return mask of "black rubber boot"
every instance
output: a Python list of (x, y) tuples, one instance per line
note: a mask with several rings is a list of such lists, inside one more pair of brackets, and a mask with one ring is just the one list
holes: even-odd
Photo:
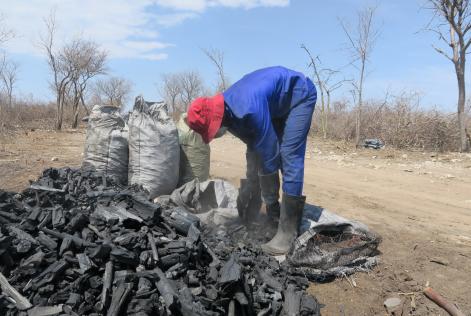
[(280, 219), (276, 235), (267, 243), (262, 245), (261, 247), (263, 251), (271, 255), (283, 255), (287, 253), (291, 246), (291, 245), (298, 236), (298, 229), (301, 222), (305, 201), (305, 196), (291, 196), (283, 193), (280, 215)]

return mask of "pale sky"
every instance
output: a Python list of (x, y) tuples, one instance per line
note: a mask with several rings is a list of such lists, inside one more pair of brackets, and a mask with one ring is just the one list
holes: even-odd
[[(373, 51), (365, 86), (366, 97), (381, 99), (388, 90), (393, 96), (403, 91), (415, 91), (421, 94), (423, 107), (437, 106), (450, 112), (455, 109), (457, 88), (452, 64), (433, 50), (431, 43), (439, 43), (435, 34), (422, 31), (432, 13), (422, 8), (425, 0), (370, 1), (366, 0), (149, 0), (121, 1), (117, 0), (85, 1), (63, 0), (24, 0), (12, 1), (0, 0), (5, 26), (15, 31), (16, 37), (5, 45), (4, 50), (21, 66), (17, 91), (23, 95), (32, 95), (39, 100), (51, 100), (53, 96), (48, 84), (50, 77), (45, 59), (37, 44), (40, 34), (44, 29), (43, 19), (55, 9), (58, 26), (57, 40), (59, 45), (79, 35), (95, 41), (108, 51), (110, 73), (130, 79), (134, 85), (133, 95), (142, 94), (149, 100), (159, 99), (158, 88), (162, 74), (187, 70), (198, 70), (211, 88), (215, 86), (217, 72), (203, 53), (201, 48), (217, 48), (225, 53), (227, 75), (232, 83), (247, 73), (266, 66), (281, 65), (303, 72), (312, 77), (306, 54), (299, 47), (303, 43), (331, 69), (342, 69), (342, 76), (348, 79), (354, 76), (355, 68), (347, 66), (351, 59), (347, 47), (347, 40), (339, 23), (340, 18), (354, 25), (357, 12), (363, 7), (374, 4), (378, 6), (376, 21), (382, 32)], [(350, 86), (346, 85), (334, 95), (334, 99), (350, 98)]]

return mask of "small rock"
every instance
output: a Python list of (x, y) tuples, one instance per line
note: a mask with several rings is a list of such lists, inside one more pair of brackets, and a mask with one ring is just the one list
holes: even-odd
[(400, 298), (396, 297), (392, 297), (390, 298), (389, 298), (384, 301), (384, 305), (389, 313), (393, 313), (394, 312), (400, 307), (402, 302)]
[(60, 159), (57, 157), (52, 157), (51, 160), (52, 162), (57, 161)]

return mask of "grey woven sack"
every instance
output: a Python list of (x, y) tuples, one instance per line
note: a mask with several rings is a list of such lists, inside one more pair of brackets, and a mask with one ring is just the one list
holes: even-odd
[(145, 188), (149, 193), (149, 198), (154, 198), (163, 195), (169, 194), (176, 188), (179, 175), (180, 151), (178, 140), (178, 133), (175, 124), (169, 115), (165, 102), (146, 102), (142, 96), (138, 96), (128, 122), (129, 128), (129, 170), (128, 179), (130, 185), (136, 184)]
[(84, 158), (82, 164), (83, 169), (96, 171), (114, 179), (121, 184), (127, 184), (128, 164), (128, 132), (126, 124), (119, 114), (119, 109), (113, 106), (95, 105), (92, 110), (88, 119), (88, 125), (84, 153)]

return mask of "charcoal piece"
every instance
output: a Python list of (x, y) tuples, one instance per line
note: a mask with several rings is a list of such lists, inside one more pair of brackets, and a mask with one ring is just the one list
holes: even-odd
[(152, 298), (146, 299), (137, 299), (133, 298), (129, 303), (127, 307), (127, 312), (126, 310), (127, 315), (138, 316), (149, 316), (156, 315), (155, 310), (154, 302)]
[(131, 233), (127, 233), (117, 236), (113, 241), (114, 243), (124, 247), (132, 245), (137, 243), (140, 237), (138, 233), (134, 232), (129, 232)]
[(229, 304), (228, 309), (227, 315), (230, 316), (236, 316), (236, 308), (235, 301), (233, 300), (231, 300)]
[(106, 243), (104, 243), (96, 247), (89, 249), (88, 253), (90, 258), (95, 259), (105, 260), (109, 258), (110, 253), (112, 249), (111, 245)]
[(187, 211), (182, 207), (177, 207), (165, 212), (169, 215), (164, 218), (165, 221), (178, 232), (186, 236), (187, 236), (191, 225), (198, 227), (200, 226), (200, 219), (196, 216), (192, 214)]
[(148, 233), (147, 235), (148, 241), (150, 245), (152, 252), (153, 259), (156, 264), (159, 260), (159, 257), (155, 241), (154, 237), (152, 233)]
[(81, 304), (82, 300), (83, 300), (81, 295), (77, 293), (71, 293), (69, 297), (65, 303), (67, 305), (73, 308), (76, 308)]
[(135, 221), (139, 223), (143, 223), (145, 221), (141, 217), (137, 216), (130, 212), (126, 211), (126, 205), (122, 204), (107, 206), (102, 205), (98, 204), (92, 216), (105, 218), (107, 220), (118, 220), (120, 223), (126, 220)]
[(192, 293), (189, 288), (183, 287), (179, 292), (180, 312), (182, 316), (194, 316), (192, 315), (201, 316), (210, 316), (216, 314), (208, 311), (205, 311), (204, 306), (200, 303), (195, 301)]
[[(76, 313), (71, 309), (73, 308), (67, 305), (63, 305), (63, 310), (66, 315), (71, 316), (80, 316), (80, 315)], [(93, 314), (89, 314), (89, 316), (99, 316), (94, 314)]]
[(192, 295), (197, 296), (201, 295), (203, 292), (203, 287), (199, 286), (197, 287), (191, 288), (191, 291)]
[(37, 184), (31, 184), (29, 188), (33, 190), (44, 191), (58, 193), (65, 193), (65, 188), (59, 189), (46, 186)]
[(185, 255), (180, 254), (176, 253), (177, 254), (172, 254), (165, 256), (161, 257), (159, 262), (161, 267), (165, 269), (166, 269), (179, 263), (185, 263), (188, 261), (188, 257)]
[(210, 281), (215, 282), (218, 280), (218, 274), (219, 274), (218, 270), (215, 266), (211, 266), (209, 271), (208, 278)]
[(186, 266), (181, 263), (177, 263), (169, 268), (167, 270), (165, 273), (166, 277), (170, 279), (174, 279), (185, 273), (187, 269)]
[(189, 270), (187, 273), (187, 283), (190, 287), (197, 286), (200, 284), (199, 280), (196, 276), (196, 270)]
[(82, 239), (88, 242), (93, 242), (94, 240), (94, 234), (92, 230), (91, 230), (87, 227), (86, 227), (81, 230), (81, 235)]
[(276, 291), (281, 292), (283, 291), (283, 285), (268, 272), (267, 272), (263, 270), (258, 267), (255, 268), (255, 269), (259, 278), (260, 278), (261, 282), (265, 284)]
[(178, 301), (178, 295), (176, 291), (174, 283), (170, 280), (166, 278), (165, 274), (158, 268), (153, 269), (157, 274), (159, 278), (158, 282), (155, 284), (158, 290), (164, 301), (167, 308), (172, 311), (177, 307)]
[(44, 227), (50, 223), (52, 218), (52, 216), (51, 212), (45, 212), (46, 214), (43, 219), (42, 219), (38, 225), (39, 230), (40, 229)]
[(206, 288), (205, 293), (207, 298), (214, 301), (215, 300), (218, 298), (218, 293), (219, 291), (213, 286), (209, 286), (211, 287)]
[(140, 194), (132, 194), (132, 202), (133, 206), (128, 211), (138, 216), (143, 219), (147, 223), (156, 223), (159, 218), (161, 213), (161, 209), (160, 204), (151, 202), (144, 196)]
[(87, 241), (80, 238), (76, 236), (65, 233), (61, 233), (53, 230), (51, 230), (44, 227), (40, 229), (42, 230), (41, 231), (47, 234), (55, 237), (61, 239), (70, 238), (74, 243), (77, 247), (93, 247), (98, 246), (95, 244)]
[(66, 228), (69, 232), (77, 232), (81, 230), (88, 225), (88, 217), (81, 213), (80, 213), (71, 218)]
[(120, 283), (122, 284), (118, 285), (116, 289), (114, 289), (112, 296), (111, 303), (106, 315), (109, 316), (119, 316), (121, 312), (121, 311), (127, 303), (129, 295), (131, 294), (132, 288), (133, 287), (132, 283)]
[(110, 254), (110, 258), (114, 261), (133, 266), (138, 266), (139, 264), (139, 260), (135, 254), (135, 253), (131, 252), (124, 248), (120, 247), (115, 247), (111, 250)]
[(102, 287), (103, 283), (101, 282), (103, 281), (101, 277), (96, 275), (91, 277), (88, 280), (88, 282), (90, 286), (90, 288), (94, 289), (98, 289), (98, 288)]
[(27, 240), (20, 240), (16, 243), (15, 248), (16, 252), (19, 254), (23, 254), (29, 252), (32, 246), (31, 242)]
[(108, 261), (105, 266), (105, 271), (103, 277), (103, 286), (100, 300), (97, 304), (97, 309), (100, 313), (101, 312), (107, 309), (109, 300), (109, 296), (111, 291), (113, 281), (114, 271), (113, 263), (112, 261)]
[(235, 300), (241, 305), (245, 306), (249, 305), (249, 301), (246, 296), (243, 292), (236, 292), (234, 295)]
[(198, 242), (201, 238), (201, 231), (197, 228), (195, 224), (191, 224), (188, 231), (187, 236), (191, 241), (192, 239), (192, 243), (194, 243)]
[(60, 228), (64, 226), (66, 221), (64, 216), (64, 212), (62, 208), (58, 207), (57, 207), (52, 210), (52, 224), (54, 229)]
[(74, 243), (71, 239), (67, 237), (62, 240), (61, 245), (59, 251), (59, 255), (61, 256), (67, 251), (71, 250), (74, 244)]
[(0, 216), (1, 216), (7, 219), (12, 222), (18, 222), (22, 220), (17, 216), (14, 214), (10, 212), (0, 211)]
[(45, 257), (45, 255), (42, 251), (38, 251), (29, 257), (25, 259), (21, 262), (20, 267), (27, 268), (35, 267), (40, 265), (43, 261)]
[(38, 207), (34, 207), (31, 211), (28, 217), (29, 220), (33, 221), (37, 221), (39, 217), (41, 214), (41, 209)]
[(17, 309), (22, 310), (26, 310), (32, 307), (32, 305), (28, 299), (22, 295), (12, 286), (10, 284), (3, 274), (0, 271), (0, 287), (2, 291), (2, 293), (12, 299)]
[(146, 251), (142, 251), (139, 256), (139, 261), (141, 265), (148, 268), (152, 267), (152, 269), (155, 265), (155, 261), (153, 259), (152, 251), (150, 251), (144, 250)]
[(311, 295), (304, 293), (302, 294), (300, 310), (300, 315), (305, 316), (319, 316), (321, 315), (320, 310), (320, 305), (315, 298)]
[(68, 266), (68, 264), (65, 260), (61, 260), (53, 263), (46, 269), (41, 273), (34, 279), (32, 281), (30, 285), (34, 291), (41, 287), (47, 284), (52, 282), (66, 270)]
[(244, 265), (248, 265), (253, 266), (255, 264), (254, 259), (255, 258), (242, 256), (238, 258), (239, 262), (240, 263)]
[(234, 255), (231, 255), (231, 256), (227, 262), (225, 263), (221, 269), (220, 274), (219, 283), (223, 283), (221, 284), (227, 283), (236, 282), (240, 280), (241, 278), (241, 267), (237, 262)]
[(100, 238), (103, 239), (108, 239), (93, 225), (90, 224), (86, 226), (96, 235)]
[(127, 283), (134, 282), (137, 276), (136, 275), (132, 270), (119, 270), (114, 273), (113, 284), (115, 285), (121, 283)]
[(282, 311), (282, 315), (287, 316), (296, 316), (300, 314), (301, 301), (301, 297), (302, 295), (300, 291), (296, 291), (293, 285), (289, 284), (286, 290), (283, 292), (284, 296), (284, 301)]
[(7, 229), (10, 235), (15, 237), (17, 239), (22, 240), (26, 240), (30, 242), (30, 243), (34, 245), (38, 245), (38, 241), (34, 238), (28, 233), (24, 231), (23, 230), (13, 226), (8, 226)]
[(57, 248), (57, 242), (50, 237), (43, 233), (44, 232), (39, 232), (37, 239), (40, 244), (44, 246), (53, 251), (55, 251)]
[(83, 253), (79, 253), (81, 254), (77, 254), (76, 257), (78, 261), (81, 273), (84, 274), (94, 267), (94, 265), (93, 263), (87, 255)]
[(137, 293), (143, 293), (147, 292), (152, 289), (152, 283), (149, 279), (142, 277), (140, 279), (139, 277), (138, 288)]
[(64, 312), (63, 311), (63, 305), (61, 304), (62, 305), (50, 306), (38, 306), (31, 308), (33, 309), (28, 310), (28, 316), (50, 316), (59, 315)]
[(54, 291), (55, 287), (53, 284), (49, 284), (49, 285), (44, 286), (40, 288), (39, 288), (37, 292), (42, 295), (49, 293), (52, 293)]
[(207, 252), (211, 257), (212, 258), (212, 262), (210, 263), (210, 267), (217, 266), (218, 266), (222, 263), (221, 262), (214, 252), (211, 249), (206, 243), (203, 243), (203, 246)]

